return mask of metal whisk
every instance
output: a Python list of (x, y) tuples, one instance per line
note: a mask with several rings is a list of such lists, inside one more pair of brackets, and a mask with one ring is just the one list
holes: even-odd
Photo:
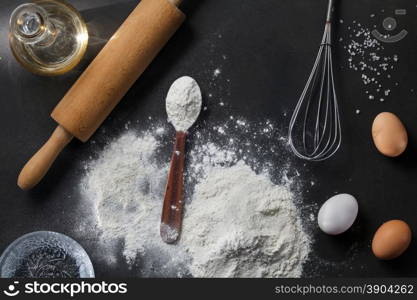
[(311, 73), (297, 104), (291, 119), (289, 129), (289, 145), (296, 156), (302, 159), (313, 161), (322, 161), (334, 155), (341, 145), (341, 128), (337, 98), (334, 81), (332, 54), (331, 31), (331, 25), (333, 4), (334, 0), (329, 0), (325, 29), (321, 45)]

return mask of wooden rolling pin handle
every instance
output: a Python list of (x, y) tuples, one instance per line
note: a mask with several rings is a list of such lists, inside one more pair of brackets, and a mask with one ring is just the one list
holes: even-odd
[(176, 6), (178, 7), (182, 2), (184, 0), (167, 0)]
[(28, 190), (32, 188), (38, 184), (45, 175), (59, 154), (65, 147), (73, 138), (73, 136), (61, 126), (58, 126), (53, 133), (49, 139), (44, 145), (27, 163), (22, 170), (18, 178), (18, 185), (21, 189)]
[(166, 243), (171, 244), (177, 241), (181, 232), (183, 207), (184, 195), (184, 172), (185, 158), (186, 132), (176, 132), (176, 140), (173, 154), (172, 155), (170, 168), (164, 200), (160, 231), (161, 238)]

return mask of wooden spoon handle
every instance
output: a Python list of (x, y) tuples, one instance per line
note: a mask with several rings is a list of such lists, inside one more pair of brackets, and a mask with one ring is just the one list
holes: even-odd
[(21, 189), (26, 190), (30, 189), (37, 185), (45, 175), (59, 154), (72, 139), (73, 137), (70, 133), (60, 126), (58, 126), (53, 133), (49, 139), (44, 145), (27, 163), (22, 170), (19, 176), (18, 181), (18, 185)]
[(160, 232), (163, 242), (170, 244), (177, 241), (181, 232), (183, 207), (184, 191), (184, 176), (185, 154), (186, 136), (188, 135), (184, 132), (177, 132), (173, 155), (172, 155), (170, 168), (164, 200), (161, 222)]

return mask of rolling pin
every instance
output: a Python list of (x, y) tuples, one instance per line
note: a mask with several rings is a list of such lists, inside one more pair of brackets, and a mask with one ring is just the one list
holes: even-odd
[(18, 180), (18, 186), (25, 191), (37, 185), (45, 175), (59, 154), (74, 137), (86, 143), (119, 102), (185, 20), (185, 15), (177, 8), (183, 0), (142, 0), (83, 73), (52, 112), (51, 117), (59, 124), (45, 145), (29, 160), (20, 173)]

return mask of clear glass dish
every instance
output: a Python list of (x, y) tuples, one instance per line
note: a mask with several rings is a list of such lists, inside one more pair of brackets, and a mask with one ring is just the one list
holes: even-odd
[(62, 234), (48, 231), (39, 231), (24, 235), (10, 244), (0, 257), (0, 278), (95, 278), (94, 270), (90, 258), (83, 248), (74, 240)]

